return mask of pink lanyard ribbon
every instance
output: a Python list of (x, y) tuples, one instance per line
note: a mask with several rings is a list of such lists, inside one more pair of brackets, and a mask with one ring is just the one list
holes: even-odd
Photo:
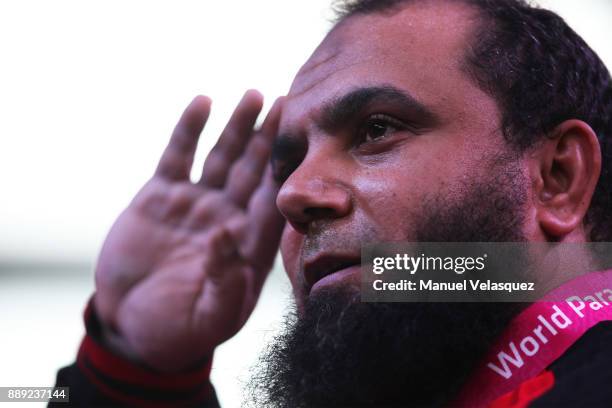
[(588, 273), (564, 284), (548, 294), (541, 300), (531, 305), (517, 316), (496, 342), (484, 360), (474, 373), (452, 406), (457, 407), (484, 408), (501, 396), (515, 389), (522, 383), (538, 375), (557, 359), (589, 329), (601, 321), (612, 320), (612, 270)]

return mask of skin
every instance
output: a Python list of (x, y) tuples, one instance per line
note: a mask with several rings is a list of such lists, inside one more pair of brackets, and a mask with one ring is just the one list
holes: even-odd
[[(236, 333), (251, 313), (279, 245), (299, 307), (306, 297), (327, 285), (356, 284), (360, 276), (355, 266), (311, 285), (304, 272), (328, 256), (359, 257), (362, 243), (414, 239), (414, 226), (426, 202), (441, 194), (461, 200), (463, 183), (469, 178), (480, 177), (501, 153), (510, 151), (499, 130), (500, 112), (494, 100), (475, 85), (461, 69), (462, 57), (475, 21), (474, 11), (455, 3), (429, 2), (407, 6), (391, 15), (355, 16), (335, 27), (297, 74), (289, 93), (272, 108), (260, 130), (252, 130), (262, 105), (261, 94), (248, 91), (204, 165), (202, 180), (192, 184), (188, 177), (198, 137), (210, 112), (210, 99), (198, 96), (180, 119), (156, 173), (116, 222), (105, 243), (97, 265), (95, 305), (104, 326), (107, 343), (121, 353), (166, 373), (187, 369), (213, 353), (215, 347)], [(583, 221), (600, 172), (601, 156), (596, 136), (586, 123), (572, 119), (563, 123), (544, 142), (520, 156), (520, 167), (530, 182), (524, 234), (531, 241), (581, 242), (588, 240)], [(271, 167), (264, 171), (273, 148), (274, 182)]]

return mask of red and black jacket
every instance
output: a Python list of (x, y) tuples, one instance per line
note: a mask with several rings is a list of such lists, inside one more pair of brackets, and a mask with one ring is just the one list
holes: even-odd
[[(70, 387), (70, 403), (49, 403), (50, 407), (82, 406), (87, 407), (220, 407), (215, 392), (209, 378), (211, 361), (205, 361), (197, 369), (177, 375), (162, 374), (114, 354), (101, 343), (100, 326), (92, 307), (88, 306), (85, 315), (86, 335), (80, 347), (76, 362), (58, 371), (56, 386)], [(555, 407), (612, 407), (612, 321), (603, 321), (591, 328), (559, 358), (537, 376), (521, 384), (516, 389), (492, 402), (490, 408)]]

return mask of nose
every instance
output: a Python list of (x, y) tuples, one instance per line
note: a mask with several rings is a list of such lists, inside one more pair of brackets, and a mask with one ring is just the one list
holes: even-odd
[(352, 210), (352, 201), (349, 188), (338, 176), (343, 174), (342, 169), (327, 160), (306, 157), (298, 167), (283, 184), (277, 196), (276, 204), (280, 211), (295, 230), (301, 233), (306, 233), (310, 224), (315, 221), (337, 219), (347, 216)]

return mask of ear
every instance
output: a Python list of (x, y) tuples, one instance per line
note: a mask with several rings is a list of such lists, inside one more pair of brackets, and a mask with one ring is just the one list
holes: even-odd
[(601, 172), (601, 155), (600, 146), (595, 133), (588, 124), (579, 120), (568, 120), (557, 126), (549, 138), (539, 145), (531, 156), (535, 179), (535, 206), (537, 222), (540, 228), (549, 239), (557, 241), (562, 239), (573, 231), (580, 230)]

